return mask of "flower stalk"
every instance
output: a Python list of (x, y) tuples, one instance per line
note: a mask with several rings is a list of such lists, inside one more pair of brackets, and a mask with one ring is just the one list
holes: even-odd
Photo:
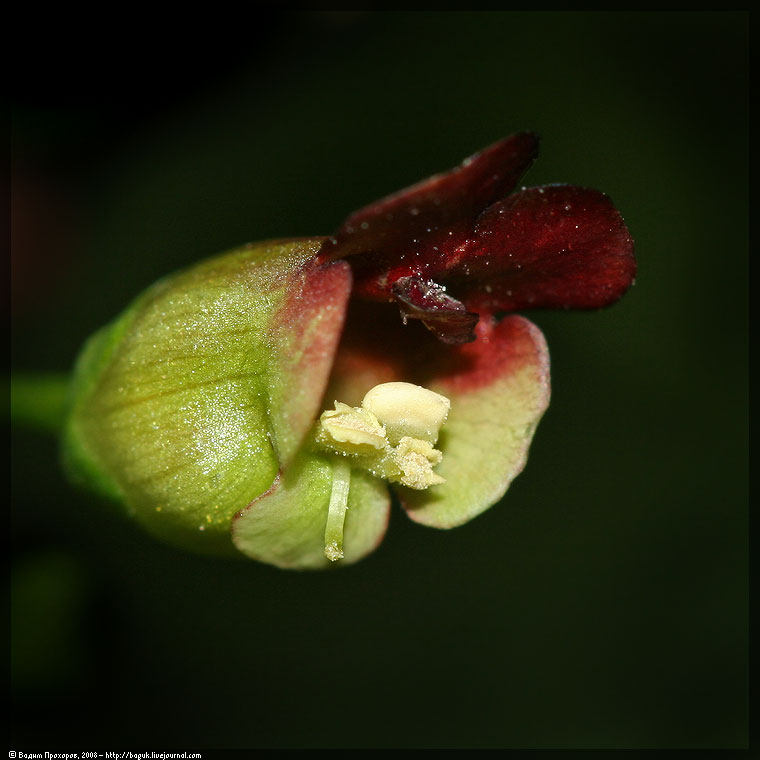
[(13, 374), (10, 379), (10, 419), (14, 426), (31, 429), (55, 435), (59, 433), (65, 422), (67, 409), (67, 401), (69, 393), (70, 375), (63, 373), (51, 372), (49, 373), (23, 373)]

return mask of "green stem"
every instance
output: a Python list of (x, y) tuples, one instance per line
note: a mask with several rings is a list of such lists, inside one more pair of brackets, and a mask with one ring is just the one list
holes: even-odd
[(343, 558), (343, 537), (344, 525), (350, 482), (351, 471), (347, 459), (343, 457), (336, 457), (333, 464), (333, 477), (331, 494), (325, 533), (325, 555), (329, 560), (334, 561)]
[(56, 435), (60, 432), (66, 415), (69, 378), (65, 373), (16, 373), (10, 376), (10, 419), (13, 426), (32, 429)]

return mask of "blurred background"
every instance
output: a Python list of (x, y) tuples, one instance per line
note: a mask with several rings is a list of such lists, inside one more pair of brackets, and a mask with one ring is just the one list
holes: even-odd
[(385, 543), (360, 565), (324, 574), (289, 573), (251, 562), (208, 560), (162, 546), (74, 491), (60, 474), (56, 441), (39, 431), (15, 430), (12, 441), (12, 669), (14, 697), (12, 747), (256, 747), (741, 747), (747, 743), (747, 13), (395, 13), (363, 12), (261, 14), (249, 22), (184, 19), (169, 31), (142, 17), (97, 33), (36, 34), (16, 57), (12, 93), (12, 369), (68, 372), (83, 340), (159, 276), (221, 250), (252, 240), (330, 233), (353, 209), (440, 170), (513, 131), (529, 129), (542, 135), (542, 153), (524, 183), (566, 182), (604, 190), (622, 211), (637, 244), (639, 281), (617, 306), (599, 313), (530, 313), (550, 343), (554, 400), (538, 430), (527, 467), (501, 503), (463, 528), (444, 533), (413, 524), (396, 507)]

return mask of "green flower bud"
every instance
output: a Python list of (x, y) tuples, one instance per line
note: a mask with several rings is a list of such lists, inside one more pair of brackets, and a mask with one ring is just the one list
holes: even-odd
[(319, 268), (310, 263), (322, 240), (262, 243), (231, 251), (159, 281), (140, 296), (112, 323), (89, 339), (76, 366), (73, 400), (64, 438), (64, 458), (73, 479), (116, 502), (153, 534), (185, 549), (218, 554), (235, 553), (229, 529), (234, 514), (270, 488), (281, 468), (288, 467), (317, 416), (343, 322), (351, 276), (345, 263)]

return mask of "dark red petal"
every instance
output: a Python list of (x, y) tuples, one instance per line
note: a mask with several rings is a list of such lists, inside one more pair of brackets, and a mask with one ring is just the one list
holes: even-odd
[(476, 225), (476, 237), (468, 247), (466, 259), (453, 267), (444, 280), (469, 309), (492, 311), (500, 310), (509, 311), (533, 307), (556, 308), (596, 308), (608, 305), (620, 298), (633, 282), (636, 270), (632, 240), (624, 221), (607, 196), (598, 191), (569, 186), (547, 186), (522, 190), (494, 204), (484, 211)]
[(393, 284), (392, 292), (399, 305), (402, 318), (405, 325), (408, 318), (419, 319), (442, 343), (459, 344), (476, 340), (473, 330), (478, 321), (478, 314), (468, 312), (463, 304), (446, 293), (444, 288), (431, 281), (415, 276), (407, 276), (399, 279)]
[(321, 260), (332, 260), (355, 256), (351, 262), (355, 278), (355, 293), (361, 297), (388, 301), (392, 284), (401, 276), (416, 275), (432, 280), (458, 262), (462, 248), (472, 236), (476, 219), (486, 207), (509, 193), (537, 156), (538, 138), (530, 133), (519, 133), (503, 140), (468, 158), (458, 167), (446, 173), (437, 175), (370, 205), (350, 216), (332, 238), (325, 242), (320, 253)]

